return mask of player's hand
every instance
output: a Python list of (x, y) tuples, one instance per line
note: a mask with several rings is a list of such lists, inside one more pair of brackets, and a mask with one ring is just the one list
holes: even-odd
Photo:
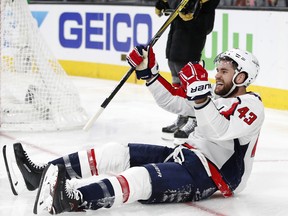
[(164, 11), (167, 9), (169, 9), (169, 5), (167, 1), (168, 0), (158, 0), (155, 5), (155, 14), (159, 16), (160, 17), (162, 16)]
[[(197, 17), (201, 9), (202, 5), (201, 1), (199, 4), (198, 0), (189, 0), (189, 1), (181, 11), (179, 14), (179, 16), (182, 20), (187, 21), (193, 20), (192, 19)], [(196, 6), (194, 5), (197, 4)]]
[(179, 13), (180, 18), (184, 21), (189, 21), (193, 19), (194, 18), (194, 14), (190, 12), (185, 14), (186, 13), (180, 12)]
[(155, 59), (155, 55), (151, 46), (144, 47), (143, 45), (139, 45), (141, 46), (136, 46), (129, 54), (126, 58), (129, 64), (133, 67), (135, 67), (137, 80), (138, 79), (146, 80), (149, 79), (153, 76), (157, 75), (159, 73), (158, 64)]
[(190, 62), (184, 66), (179, 73), (179, 77), (181, 81), (182, 85), (183, 88), (186, 89), (186, 93), (188, 101), (189, 100), (196, 100), (207, 97), (209, 95), (211, 95), (211, 84), (208, 80), (208, 75), (207, 71), (203, 68), (203, 66), (198, 63), (194, 63)]

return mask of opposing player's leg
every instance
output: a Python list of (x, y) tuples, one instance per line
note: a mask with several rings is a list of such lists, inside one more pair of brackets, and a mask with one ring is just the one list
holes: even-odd
[[(126, 169), (130, 166), (129, 161), (129, 147), (116, 143), (107, 143), (103, 148), (95, 150), (94, 148), (69, 154), (51, 161), (43, 165), (40, 165), (32, 161), (20, 143), (16, 143), (12, 146), (3, 146), (3, 155), (8, 176), (13, 194), (18, 196), (19, 192), (19, 181), (24, 179), (25, 185), (28, 190), (32, 191), (38, 188), (44, 168), (49, 164), (61, 164), (65, 166), (66, 170), (66, 176), (68, 179), (75, 178), (92, 177), (90, 176), (108, 173), (119, 173)], [(11, 151), (8, 151), (9, 147)], [(15, 166), (12, 164), (18, 164)]]
[(174, 134), (174, 144), (177, 145), (184, 144), (187, 140), (191, 132), (192, 133), (194, 131), (196, 126), (197, 126), (197, 122), (195, 117), (190, 116), (189, 115), (188, 120), (185, 125), (177, 130)]
[(174, 140), (174, 134), (186, 124), (188, 120), (188, 117), (186, 116), (178, 115), (176, 120), (171, 124), (162, 128), (162, 139), (167, 140)]

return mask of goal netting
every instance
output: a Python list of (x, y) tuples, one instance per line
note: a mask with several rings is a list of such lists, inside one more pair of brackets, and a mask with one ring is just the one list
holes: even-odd
[(0, 130), (15, 131), (42, 131), (61, 130), (77, 128), (83, 126), (87, 120), (87, 114), (81, 106), (78, 91), (70, 79), (49, 49), (42, 36), (38, 28), (36, 20), (33, 17), (26, 0), (1, 0), (1, 17), (0, 28), (1, 34), (0, 41), (1, 39), (0, 89)]

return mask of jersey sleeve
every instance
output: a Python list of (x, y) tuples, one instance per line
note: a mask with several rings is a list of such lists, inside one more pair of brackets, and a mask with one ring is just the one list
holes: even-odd
[(179, 115), (190, 116), (194, 116), (195, 114), (193, 105), (195, 104), (190, 102), (186, 99), (186, 93), (183, 88), (175, 88), (167, 81), (160, 75), (158, 77), (151, 82), (147, 84), (147, 86), (149, 90), (152, 94), (156, 102), (159, 106), (165, 110)]
[(195, 113), (197, 120), (198, 126), (198, 130), (208, 138), (208, 139), (216, 141), (219, 140), (229, 140), (238, 138), (248, 136), (259, 133), (262, 124), (264, 120), (264, 108), (262, 103), (257, 96), (250, 95), (246, 96), (234, 98), (233, 100), (229, 99), (229, 104), (225, 106), (221, 104), (218, 104), (210, 99), (207, 103), (199, 107), (195, 107)]

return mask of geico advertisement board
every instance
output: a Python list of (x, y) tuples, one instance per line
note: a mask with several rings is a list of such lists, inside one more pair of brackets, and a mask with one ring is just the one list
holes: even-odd
[[(117, 6), (95, 5), (29, 5), (33, 15), (36, 18), (42, 34), (53, 53), (60, 60), (97, 63), (127, 66), (127, 63), (123, 59), (123, 55), (127, 54), (136, 44), (147, 44), (156, 33), (168, 17), (164, 16), (160, 18), (154, 14), (154, 7), (136, 6)], [(255, 11), (223, 10), (217, 9), (216, 16), (213, 32), (209, 34), (203, 54), (203, 58), (206, 63), (206, 67), (210, 72), (210, 77), (213, 78), (215, 73), (213, 61), (216, 54), (231, 48), (236, 47), (250, 51), (256, 55), (260, 63), (261, 70), (255, 85), (284, 89), (288, 90), (288, 77), (286, 67), (288, 44), (288, 13), (267, 11)], [(165, 56), (166, 40), (169, 27), (154, 46), (157, 59), (161, 71), (168, 72), (169, 70)]]
[[(121, 60), (121, 55), (129, 53), (135, 45), (142, 44), (147, 44), (158, 30), (162, 23), (164, 23), (167, 17), (157, 18), (152, 7), (109, 6), (95, 5), (30, 5), (34, 17), (38, 20), (41, 15), (41, 20), (40, 29), (44, 37), (53, 51), (56, 57), (60, 59), (102, 63), (121, 65), (128, 65), (125, 61)], [(161, 59), (165, 53), (165, 48), (166, 36), (162, 36), (155, 46), (162, 48), (158, 55)]]

